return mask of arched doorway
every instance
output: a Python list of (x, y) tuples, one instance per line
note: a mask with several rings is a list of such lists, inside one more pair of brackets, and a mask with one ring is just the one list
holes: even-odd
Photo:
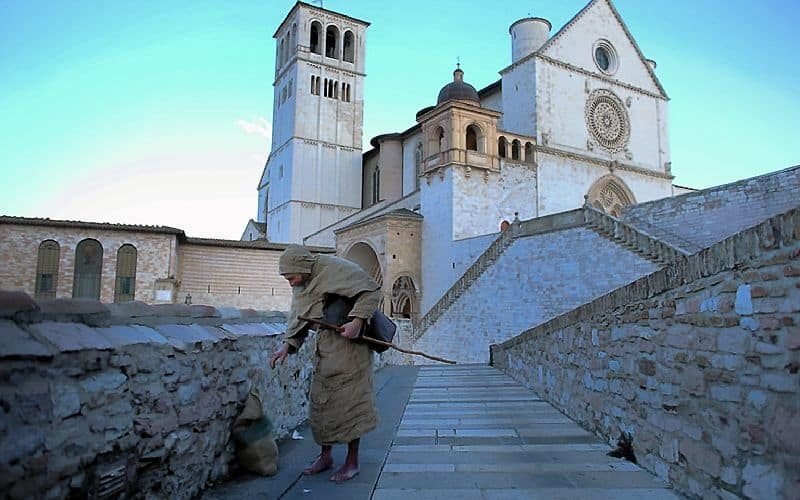
[(348, 259), (358, 264), (382, 287), (383, 281), (381, 266), (376, 254), (372, 248), (366, 243), (360, 242), (353, 245), (347, 252), (345, 256)]
[(619, 217), (623, 207), (636, 203), (633, 194), (624, 182), (614, 175), (607, 175), (596, 181), (587, 194), (587, 202), (592, 206), (606, 213), (615, 217)]

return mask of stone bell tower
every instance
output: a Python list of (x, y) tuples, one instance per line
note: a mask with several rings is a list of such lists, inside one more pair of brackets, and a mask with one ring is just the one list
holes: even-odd
[(276, 50), (273, 114), (272, 148), (259, 184), (259, 207), (257, 221), (266, 222), (266, 233), (268, 241), (301, 243), (303, 238), (361, 209), (361, 181), (365, 39), (368, 23), (348, 16), (298, 1), (275, 32)]

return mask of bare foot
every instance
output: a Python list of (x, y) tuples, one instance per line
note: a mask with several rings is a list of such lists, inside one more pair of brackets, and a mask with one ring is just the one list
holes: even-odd
[(339, 483), (349, 480), (353, 478), (359, 474), (359, 467), (351, 465), (345, 463), (331, 476), (330, 480)]
[(303, 470), (303, 474), (308, 475), (312, 475), (320, 473), (329, 469), (333, 466), (333, 460), (331, 456), (325, 456), (320, 455), (316, 459), (311, 465)]

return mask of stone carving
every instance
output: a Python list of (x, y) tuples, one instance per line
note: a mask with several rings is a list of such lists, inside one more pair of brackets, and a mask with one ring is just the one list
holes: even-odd
[(588, 130), (599, 146), (610, 152), (622, 151), (627, 144), (630, 137), (630, 123), (624, 105), (616, 95), (610, 91), (603, 89), (599, 89), (592, 92), (587, 100), (585, 111), (585, 116)]

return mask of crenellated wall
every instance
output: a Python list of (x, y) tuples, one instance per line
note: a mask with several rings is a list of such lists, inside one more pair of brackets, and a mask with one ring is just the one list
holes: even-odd
[(236, 460), (230, 434), (231, 426), (252, 387), (262, 395), (265, 412), (275, 426), (276, 437), (284, 436), (306, 419), (309, 382), (311, 372), (310, 349), (307, 345), (273, 372), (268, 366), (268, 357), (278, 344), (286, 323), (282, 314), (204, 306), (166, 305), (149, 306), (143, 303), (109, 304), (75, 300), (33, 301), (21, 292), (0, 292), (0, 489), (6, 498), (84, 498), (97, 492), (101, 484), (113, 491), (128, 488), (139, 497), (181, 499), (194, 498), (208, 483), (226, 476)]
[(665, 479), (691, 498), (791, 499), (800, 491), (800, 350), (800, 209), (795, 208), (653, 273), (492, 348), (492, 362), (582, 424), (613, 443), (622, 429), (634, 435), (634, 450), (641, 465)]

